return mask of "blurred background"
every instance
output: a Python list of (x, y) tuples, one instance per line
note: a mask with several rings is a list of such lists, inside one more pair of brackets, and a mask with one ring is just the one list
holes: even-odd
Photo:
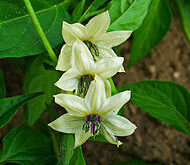
[[(118, 149), (115, 145), (98, 142), (87, 141), (83, 146), (84, 156), (88, 164), (93, 165), (109, 165), (115, 162), (126, 162), (130, 160), (143, 160), (147, 162), (160, 162), (166, 165), (187, 165), (190, 160), (190, 140), (188, 136), (161, 122), (153, 118), (143, 111), (131, 103), (127, 103), (124, 116), (137, 125), (135, 133), (131, 136), (121, 139), (125, 144)], [(185, 87), (190, 91), (190, 46), (183, 33), (177, 18), (174, 18), (170, 30), (158, 46), (146, 57), (135, 65), (129, 70), (126, 69), (126, 73), (118, 73), (114, 78), (117, 87), (130, 83), (145, 80), (165, 80), (177, 82)], [(15, 64), (15, 60), (7, 59), (0, 59), (0, 66), (4, 74), (7, 92), (7, 96), (16, 96), (24, 93), (23, 87), (24, 71)], [(20, 125), (22, 122), (22, 110), (20, 110), (6, 126), (1, 131), (1, 137), (4, 137), (13, 127)], [(132, 42), (132, 36), (131, 39), (120, 46), (121, 53), (125, 58), (125, 67), (128, 61)]]

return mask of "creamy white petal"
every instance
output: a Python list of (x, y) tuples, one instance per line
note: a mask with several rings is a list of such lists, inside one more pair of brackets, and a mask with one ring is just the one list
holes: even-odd
[(104, 81), (105, 85), (106, 97), (107, 98), (111, 96), (111, 85), (109, 81), (107, 80)]
[(101, 115), (105, 116), (114, 114), (114, 115), (118, 113), (118, 112), (124, 104), (128, 102), (130, 100), (131, 96), (131, 91), (126, 91), (119, 93), (106, 99), (106, 101), (105, 101), (103, 106), (102, 107)]
[(63, 21), (62, 33), (64, 41), (68, 44), (71, 45), (75, 42), (76, 39), (84, 40), (85, 34), (85, 27), (81, 24), (80, 23), (68, 24), (68, 23)]
[[(116, 144), (117, 145), (116, 137), (108, 132), (104, 127), (103, 125), (100, 132), (102, 133), (100, 134), (103, 134), (107, 141), (112, 144)], [(119, 140), (118, 143), (120, 146), (122, 144)]]
[(79, 80), (81, 76), (81, 75), (78, 71), (78, 70), (72, 68), (70, 69), (64, 73), (61, 77), (55, 84), (55, 85), (63, 90), (70, 91), (72, 91), (77, 88)]
[(66, 44), (62, 47), (58, 60), (58, 62), (56, 67), (56, 71), (57, 70), (65, 71), (71, 68), (71, 62), (70, 64), (71, 59), (71, 55), (72, 47)]
[(91, 41), (92, 40), (95, 38), (99, 37), (100, 36), (106, 32), (109, 26), (110, 22), (110, 17), (108, 11), (105, 12), (96, 16), (91, 19), (85, 27), (86, 29), (86, 39)]
[(81, 145), (87, 141), (91, 134), (90, 129), (89, 131), (85, 133), (82, 129), (81, 127), (81, 130), (77, 131), (75, 134), (75, 147), (73, 148), (75, 148)]
[(91, 110), (91, 113), (96, 114), (98, 114), (101, 109), (101, 107), (105, 101), (106, 97), (104, 81), (98, 76), (96, 74), (95, 79), (95, 80), (91, 82), (91, 84), (87, 93), (85, 97), (86, 104), (88, 105)]
[(98, 74), (101, 78), (106, 79), (111, 77), (115, 75), (121, 67), (124, 60), (124, 58), (122, 57), (106, 57), (108, 58), (103, 58), (95, 63), (95, 70), (96, 74)]
[(110, 48), (106, 49), (108, 48), (103, 48), (99, 46), (98, 47), (99, 53), (101, 57), (118, 57), (112, 49)]
[(79, 71), (82, 75), (89, 74), (94, 70), (94, 61), (92, 56), (90, 52), (84, 43), (79, 40), (77, 40), (73, 45), (72, 53), (71, 64), (72, 67), (78, 69)]
[(114, 31), (110, 32), (103, 34), (99, 37), (98, 38), (94, 38), (92, 42), (99, 46), (100, 47), (109, 48), (114, 47), (119, 45), (125, 41), (129, 38), (132, 32), (133, 31)]
[(48, 124), (48, 126), (49, 126), (55, 130), (60, 132), (67, 133), (74, 133), (78, 131), (80, 129), (82, 129), (82, 127), (85, 121), (85, 117), (80, 117), (72, 115), (68, 113), (67, 113), (63, 115), (54, 121)]
[(66, 94), (59, 94), (54, 96), (55, 98), (55, 102), (66, 109), (68, 113), (72, 114), (73, 115), (79, 116), (83, 116), (83, 117), (87, 115), (85, 114), (89, 114), (89, 112), (88, 107), (87, 107), (85, 102), (84, 99), (78, 96)]
[(102, 123), (107, 131), (111, 134), (117, 136), (126, 136), (130, 135), (135, 132), (136, 127), (135, 125), (125, 118), (121, 116), (117, 115), (110, 115), (103, 118), (104, 119)]

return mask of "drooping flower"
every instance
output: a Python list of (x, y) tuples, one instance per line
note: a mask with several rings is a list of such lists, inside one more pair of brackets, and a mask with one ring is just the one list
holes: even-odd
[[(132, 32), (133, 31), (118, 31), (106, 32), (110, 24), (110, 17), (108, 11), (94, 17), (84, 26), (83, 25), (79, 23), (69, 24), (67, 22), (63, 22), (63, 26), (62, 31), (63, 38), (66, 43), (62, 48), (61, 52), (59, 56), (58, 63), (56, 67), (57, 70), (65, 71), (71, 68), (71, 54), (73, 43), (78, 39), (82, 41), (84, 41), (80, 43), (86, 46), (87, 46), (93, 56), (93, 59), (96, 61), (104, 57), (117, 57), (117, 56), (112, 49), (112, 47), (114, 47), (122, 43), (129, 38)], [(121, 67), (120, 71), (122, 72), (124, 71), (123, 67)]]
[(103, 58), (96, 62), (94, 61), (90, 51), (89, 50), (84, 44), (81, 44), (82, 41), (78, 40), (76, 40), (72, 48), (71, 68), (62, 75), (61, 78), (54, 84), (63, 90), (67, 91), (71, 91), (76, 90), (77, 94), (80, 96), (85, 96), (86, 93), (90, 85), (90, 84), (94, 79), (95, 74), (96, 74), (104, 80), (109, 93), (110, 93), (110, 86), (108, 81), (107, 78), (109, 78), (116, 74), (121, 67), (123, 62), (123, 57), (107, 57)]
[(75, 134), (75, 148), (80, 145), (81, 145), (91, 136), (95, 136), (100, 133), (111, 143), (119, 146), (122, 142), (118, 141), (118, 136), (127, 136), (132, 134), (136, 128), (136, 126), (124, 117), (117, 115), (119, 110), (125, 103), (129, 101), (131, 95), (131, 91), (125, 91), (110, 97), (106, 98), (106, 95), (104, 83), (101, 78), (96, 75), (95, 80), (91, 84), (86, 96), (83, 98), (75, 95), (61, 94), (55, 95), (55, 102), (66, 109), (68, 113), (65, 114), (49, 124), (50, 127), (60, 132), (67, 133), (71, 133)]

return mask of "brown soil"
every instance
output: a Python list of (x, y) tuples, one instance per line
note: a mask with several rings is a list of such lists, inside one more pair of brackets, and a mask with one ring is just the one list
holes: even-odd
[[(105, 143), (88, 141), (83, 147), (85, 160), (91, 165), (109, 165), (115, 162), (126, 162), (130, 160), (138, 159), (150, 162), (161, 162), (166, 165), (187, 165), (190, 161), (190, 138), (171, 127), (153, 118), (143, 111), (130, 103), (126, 107), (125, 115), (128, 119), (136, 124), (138, 128), (133, 135), (122, 139), (122, 141), (126, 144), (118, 149), (113, 145)], [(186, 40), (178, 23), (175, 19), (171, 29), (164, 39), (152, 52), (152, 53), (145, 58), (124, 74), (117, 74), (116, 81), (118, 87), (130, 83), (143, 80), (151, 80), (155, 79), (160, 80), (167, 80), (176, 82), (184, 86), (190, 91), (190, 45)], [(23, 93), (23, 72), (8, 60), (1, 60), (1, 66), (4, 73), (7, 90), (7, 96), (11, 96), (18, 95)], [(7, 126), (0, 130), (3, 137), (10, 130), (21, 123), (22, 117), (21, 111), (18, 112)], [(126, 63), (129, 56), (131, 41), (129, 41), (121, 46), (121, 51), (125, 58)]]

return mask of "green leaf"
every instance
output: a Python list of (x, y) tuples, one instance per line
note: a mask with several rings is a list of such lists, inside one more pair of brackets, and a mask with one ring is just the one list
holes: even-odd
[(59, 155), (60, 154), (58, 158), (58, 164), (56, 165), (69, 165), (69, 164), (74, 152), (74, 144), (75, 140), (74, 139), (74, 135), (72, 134), (62, 134), (61, 137), (61, 142), (60, 151)]
[(81, 0), (81, 2), (79, 2), (77, 6), (75, 8), (72, 13), (72, 18), (73, 22), (77, 22), (81, 16), (84, 8), (85, 2), (85, 0)]
[(78, 146), (74, 153), (70, 162), (70, 165), (86, 165), (86, 163), (84, 159), (81, 146), (79, 148)]
[(3, 74), (1, 68), (0, 69), (0, 99), (6, 97), (6, 88), (4, 82)]
[(87, 9), (83, 14), (79, 20), (78, 22), (82, 22), (86, 19), (92, 16), (93, 15), (95, 14), (92, 14), (92, 13), (101, 7), (107, 0), (94, 0), (93, 2)]
[(161, 165), (161, 163), (147, 163), (140, 160), (132, 160), (126, 163), (114, 163), (111, 165)]
[(190, 110), (189, 112), (190, 106), (190, 94), (184, 87), (172, 82), (162, 81), (158, 81), (154, 80), (156, 81), (144, 81), (130, 84), (126, 86), (121, 87), (117, 90), (122, 91), (123, 91), (128, 89), (132, 91), (132, 98), (131, 100), (133, 103), (141, 108), (152, 116), (166, 123), (167, 124), (172, 126), (178, 130), (190, 136)]
[(111, 24), (109, 28), (109, 31), (118, 30), (136, 30), (142, 23), (144, 19), (147, 14), (151, 0), (134, 0), (134, 1), (129, 8), (127, 4), (127, 2), (124, 6), (123, 0), (115, 0), (115, 3), (113, 3), (109, 10), (109, 12), (111, 19)]
[(53, 84), (57, 81), (58, 77), (58, 72), (49, 70), (45, 70), (43, 64), (46, 60), (44, 56), (38, 56), (38, 57), (34, 59), (30, 65), (28, 67), (26, 72), (25, 83), (24, 81), (26, 93), (41, 92), (42, 92), (45, 94), (41, 96), (32, 100), (27, 103), (28, 117), (28, 121), (29, 125), (31, 125), (35, 123), (35, 121), (37, 121), (43, 112), (46, 108), (46, 105), (48, 105), (52, 102), (53, 96), (56, 92), (56, 86)]
[(0, 99), (0, 128), (1, 128), (11, 120), (11, 119), (20, 107), (24, 105), (27, 101), (32, 99), (36, 97), (37, 96), (41, 95), (43, 93), (35, 93), (26, 95), (20, 96), (18, 96), (6, 98)]
[[(26, 8), (22, 0), (1, 0), (0, 3), (0, 34), (0, 58), (11, 57), (19, 57), (35, 55), (43, 52), (45, 49), (32, 21), (29, 16)], [(67, 11), (67, 7), (68, 5), (67, 1), (63, 2), (62, 0), (30, 0), (38, 17), (44, 31), (52, 47), (54, 47), (63, 42), (61, 33), (62, 27), (62, 20), (70, 22), (70, 17)]]
[(190, 1), (188, 0), (176, 0), (171, 2), (175, 2), (176, 6), (178, 9), (178, 10), (180, 16), (180, 20), (185, 34), (189, 42), (190, 40)]
[(30, 128), (25, 126), (21, 126), (14, 129), (3, 139), (3, 150), (0, 157), (0, 163), (16, 163), (24, 165), (49, 165), (53, 165), (55, 164), (55, 160), (51, 148), (51, 143), (50, 139), (46, 136), (37, 132)]
[(134, 37), (132, 46), (131, 53), (128, 65), (128, 68), (130, 68), (137, 62), (150, 53), (150, 52), (163, 38), (169, 30), (171, 24), (172, 18), (172, 13), (169, 5), (167, 0), (153, 0), (150, 6), (150, 9), (141, 27), (134, 33)]

